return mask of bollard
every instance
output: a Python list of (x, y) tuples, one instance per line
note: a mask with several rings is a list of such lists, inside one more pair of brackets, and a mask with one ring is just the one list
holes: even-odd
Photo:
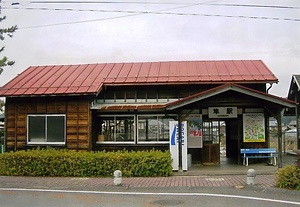
[(122, 181), (122, 172), (120, 170), (116, 170), (115, 172), (114, 170), (114, 185), (121, 185)]
[(254, 185), (255, 183), (256, 171), (253, 169), (249, 169), (247, 172), (247, 185)]

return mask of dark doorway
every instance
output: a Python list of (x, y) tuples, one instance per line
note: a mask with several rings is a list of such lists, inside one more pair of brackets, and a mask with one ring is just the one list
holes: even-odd
[(241, 130), (242, 124), (242, 119), (241, 121), (238, 117), (237, 119), (228, 119), (226, 122), (226, 158), (230, 160), (231, 163), (235, 163), (238, 164), (238, 159), (240, 154), (239, 151), (239, 137), (243, 135), (239, 134), (242, 133), (242, 128)]

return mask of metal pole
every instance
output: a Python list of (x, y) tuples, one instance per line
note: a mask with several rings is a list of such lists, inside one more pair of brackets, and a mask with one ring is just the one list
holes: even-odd
[(282, 168), (283, 164), (282, 163), (283, 156), (282, 158), (282, 131), (281, 116), (281, 111), (277, 114), (278, 130), (278, 168)]
[(286, 155), (286, 134), (284, 131), (283, 136), (283, 147), (284, 155)]

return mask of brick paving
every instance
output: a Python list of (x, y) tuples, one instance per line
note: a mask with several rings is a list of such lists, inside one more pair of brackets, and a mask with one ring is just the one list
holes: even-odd
[[(142, 177), (122, 178), (122, 186), (129, 188), (137, 188), (141, 187), (146, 188), (165, 187), (169, 188), (174, 187), (209, 187), (242, 186), (246, 186), (246, 175), (221, 175), (217, 176), (182, 176), (160, 177)], [(60, 177), (18, 177), (0, 176), (0, 188), (23, 188), (58, 189), (94, 189), (104, 187), (110, 187), (114, 186), (113, 182), (113, 178), (82, 178)], [(275, 187), (274, 175), (257, 175), (255, 181), (255, 186), (265, 188)]]

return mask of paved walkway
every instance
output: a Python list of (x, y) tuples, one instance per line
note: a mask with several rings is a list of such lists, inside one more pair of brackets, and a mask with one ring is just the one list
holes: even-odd
[[(268, 188), (275, 187), (275, 174), (278, 169), (277, 167), (264, 164), (252, 164), (247, 167), (239, 165), (229, 165), (198, 167), (197, 166), (192, 168), (187, 172), (179, 172), (173, 173), (173, 176), (169, 177), (144, 177), (122, 178), (122, 186), (114, 186), (113, 182), (113, 178), (85, 178), (63, 177), (20, 177), (0, 176), (0, 188), (22, 188), (39, 189), (88, 190), (101, 190), (111, 188), (118, 188), (122, 189), (127, 188), (162, 188), (185, 187), (235, 187), (239, 188), (247, 185), (247, 170), (251, 168), (255, 169), (257, 173), (255, 180), (255, 187)], [(284, 161), (284, 165), (294, 163), (295, 157), (285, 156)]]
[[(147, 188), (160, 187), (158, 188), (185, 187), (217, 187), (226, 186), (241, 187), (246, 185), (247, 175), (219, 175), (217, 176), (182, 176), (160, 177), (155, 177), (147, 178), (143, 177), (127, 178), (123, 178), (121, 187), (132, 188), (136, 188), (140, 187)], [(46, 189), (76, 189), (85, 190), (92, 189), (92, 190), (112, 187), (116, 187), (113, 183), (113, 178), (82, 178), (60, 177), (16, 177), (2, 176), (0, 179), (0, 188), (23, 188)], [(257, 175), (255, 182), (255, 186), (265, 188), (274, 187), (275, 185), (274, 175)]]

